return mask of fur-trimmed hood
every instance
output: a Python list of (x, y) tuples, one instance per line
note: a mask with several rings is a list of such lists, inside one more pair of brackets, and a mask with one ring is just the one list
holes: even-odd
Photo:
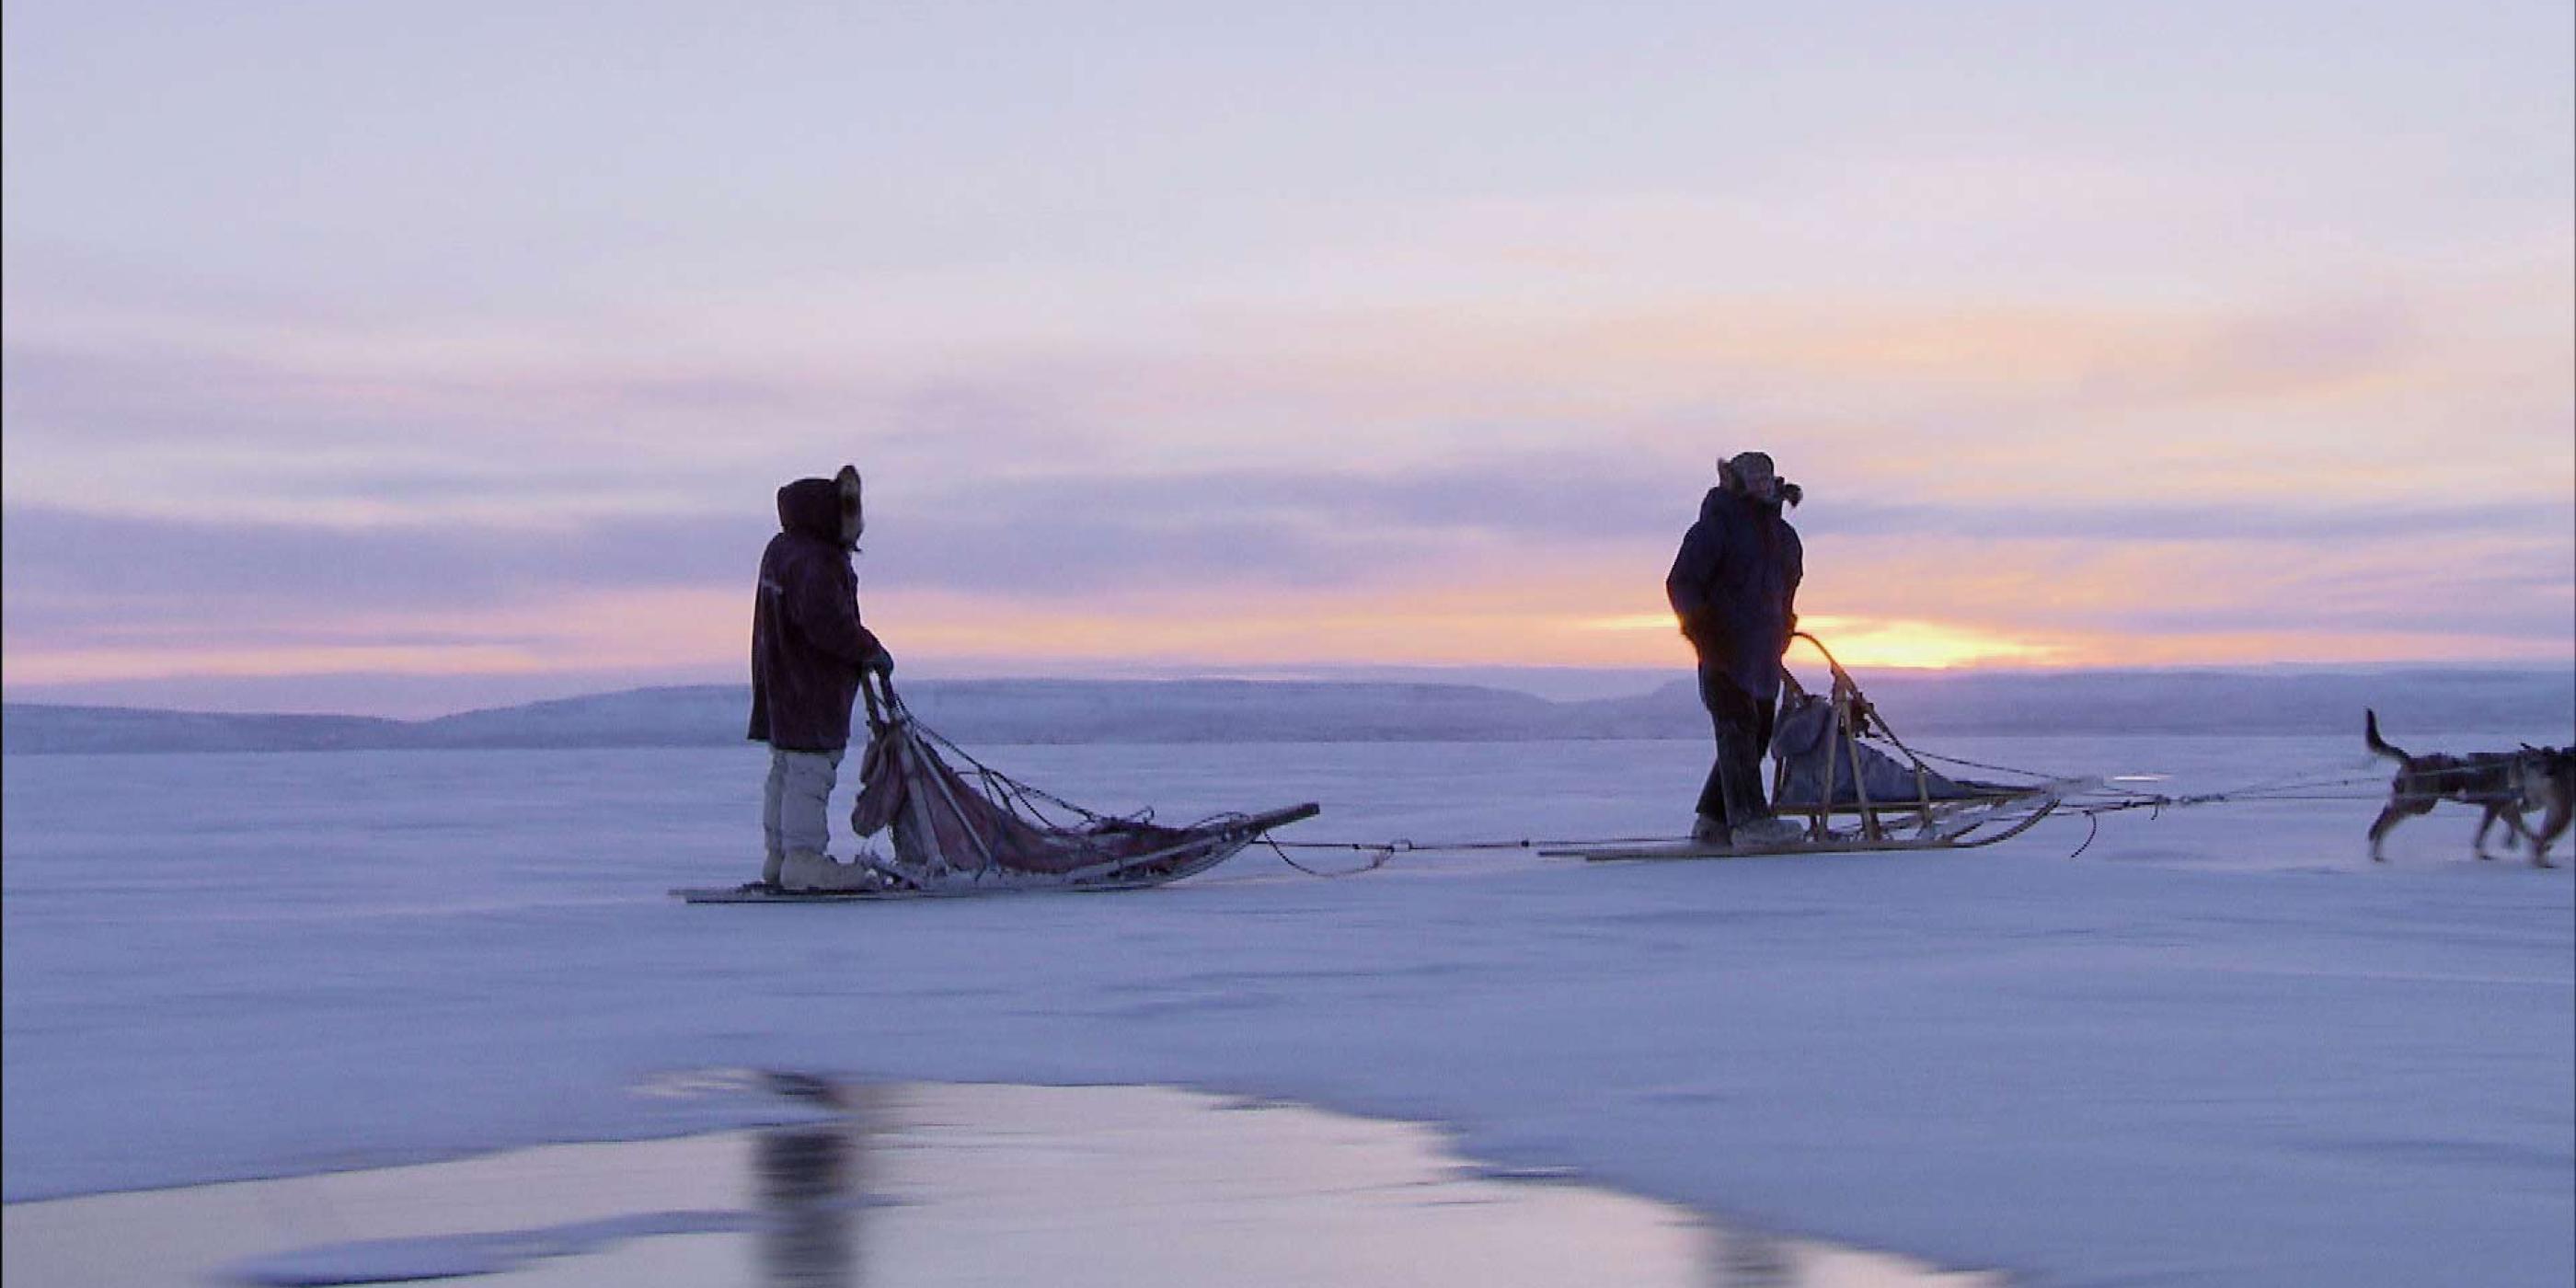
[(801, 478), (779, 488), (775, 497), (782, 532), (812, 538), (840, 548), (853, 548), (857, 537), (845, 528), (844, 516), (857, 517), (860, 505), (860, 478), (853, 467), (846, 466), (833, 478)]
[[(1782, 508), (1795, 508), (1803, 501), (1803, 490), (1799, 485), (1772, 474), (1777, 484)], [(1741, 481), (1728, 458), (1721, 458), (1717, 465), (1720, 489), (1741, 495)], [(1767, 454), (1751, 453), (1765, 461), (1765, 471), (1769, 472)]]
[[(1732, 504), (1762, 505), (1752, 498), (1734, 490), (1730, 481), (1712, 487), (1705, 493), (1698, 517), (1703, 521), (1708, 521), (1718, 516), (1724, 506)], [(1775, 513), (1784, 508), (1796, 506), (1802, 498), (1802, 491), (1797, 485), (1783, 481), (1780, 485), (1781, 506), (1762, 506)]]

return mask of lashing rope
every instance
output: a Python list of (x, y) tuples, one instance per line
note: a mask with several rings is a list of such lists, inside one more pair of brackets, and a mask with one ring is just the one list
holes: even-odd
[[(1425, 843), (1403, 838), (1380, 842), (1281, 841), (1265, 834), (1259, 839), (1293, 869), (1311, 876), (1334, 878), (1357, 875), (1376, 870), (1391, 862), (1397, 855), (1424, 852), (1466, 852), (1500, 850), (1570, 849), (1592, 846), (1658, 844), (1674, 844), (1684, 839), (1670, 836), (1547, 840), (1526, 838)], [(1330, 871), (1308, 867), (1287, 853), (1289, 849), (1352, 851), (1372, 856), (1358, 868)]]
[[(902, 723), (909, 731), (972, 769), (981, 786), (983, 796), (1023, 823), (1082, 845), (1088, 850), (1101, 851), (1093, 837), (1098, 834), (1154, 826), (1151, 806), (1126, 814), (1109, 814), (1084, 807), (985, 764), (949, 738), (915, 719), (901, 700), (888, 693), (889, 723)], [(1173, 831), (1231, 830), (1249, 822), (1251, 816), (1240, 812), (1220, 812)], [(1079, 827), (1069, 826), (1048, 815), (1047, 807), (1079, 819)]]

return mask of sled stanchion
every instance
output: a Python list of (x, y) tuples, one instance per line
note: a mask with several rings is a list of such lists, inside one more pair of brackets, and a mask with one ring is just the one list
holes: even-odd
[(1831, 839), (1831, 818), (1836, 789), (1837, 759), (1834, 753), (1833, 741), (1839, 736), (1839, 721), (1837, 717), (1829, 727), (1827, 734), (1828, 741), (1824, 763), (1823, 789), (1816, 803), (1815, 825), (1812, 838), (1816, 843), (1821, 844)]
[[(957, 827), (972, 845), (981, 862), (972, 879), (980, 883), (998, 864), (991, 846), (974, 825), (945, 775), (930, 775), (931, 781)], [(928, 760), (933, 759), (920, 738), (917, 725), (913, 722), (895, 694), (890, 677), (876, 672), (876, 680), (884, 689), (887, 708), (902, 727), (900, 731), (913, 756)], [(867, 677), (863, 674), (862, 689), (867, 689)]]
[[(867, 723), (872, 733), (882, 731), (885, 725), (882, 707), (872, 678), (876, 673), (862, 670), (859, 688), (865, 703)], [(891, 694), (890, 681), (881, 681), (889, 685), (887, 693)]]
[[(981, 866), (977, 869), (974, 880), (981, 882), (996, 866), (996, 860), (991, 847), (975, 827), (960, 804), (954, 790), (944, 776), (934, 776), (932, 780), (955, 823), (973, 845), (981, 860)], [(916, 736), (908, 727), (903, 734), (909, 740), (916, 755), (927, 755)]]
[(1842, 684), (1838, 677), (1836, 688), (1835, 718), (1842, 735), (1842, 748), (1851, 761), (1854, 793), (1865, 839), (1875, 842), (1885, 839), (1866, 787), (1866, 778), (1860, 759), (1858, 722), (1850, 705), (1843, 701)]

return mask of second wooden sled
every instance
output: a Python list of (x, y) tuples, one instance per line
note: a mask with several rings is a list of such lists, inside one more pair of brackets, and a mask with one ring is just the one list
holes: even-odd
[(1771, 798), (1776, 815), (1803, 823), (1803, 833), (1793, 840), (1770, 844), (1719, 846), (1689, 842), (1572, 846), (1542, 850), (1541, 856), (1608, 860), (1707, 859), (1830, 853), (1965, 849), (1991, 845), (2024, 833), (2076, 795), (2100, 788), (2099, 780), (2074, 778), (2011, 784), (1957, 778), (1940, 773), (1898, 739), (1848, 673), (1815, 636), (1799, 632), (1825, 659), (1833, 679), (1826, 695), (1810, 694), (1784, 671), (1784, 698), (1771, 749), (1776, 763)]

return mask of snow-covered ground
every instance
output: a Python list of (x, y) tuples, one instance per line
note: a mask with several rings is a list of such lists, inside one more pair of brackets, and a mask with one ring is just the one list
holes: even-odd
[[(2398, 830), (2383, 867), (2364, 858), (2367, 800), (2292, 802), (2113, 817), (2081, 859), (2082, 823), (2053, 823), (1992, 851), (1690, 864), (1580, 865), (1513, 851), (1406, 854), (1380, 873), (1317, 881), (1258, 851), (1184, 885), (1142, 894), (822, 907), (683, 907), (662, 891), (749, 875), (761, 759), (749, 749), (13, 757), (5, 770), (1, 1187), (10, 1200), (442, 1157), (499, 1146), (713, 1127), (706, 1103), (636, 1093), (659, 1074), (718, 1066), (773, 1066), (909, 1079), (1188, 1084), (1458, 1126), (1468, 1152), (1505, 1166), (1560, 1166), (1761, 1225), (2021, 1273), (2042, 1284), (2567, 1284), (2576, 1262), (2576, 878), (2465, 855), (2474, 814), (2450, 808)], [(1705, 760), (1697, 743), (1564, 743), (981, 747), (997, 765), (1095, 806), (1158, 805), (1166, 818), (1319, 799), (1327, 812), (1290, 837), (1440, 840), (1667, 835), (1683, 822)], [(2173, 791), (2377, 772), (2349, 738), (1949, 740), (1957, 755), (2068, 772), (2167, 771)], [(2408, 732), (2416, 749), (2512, 741)]]

